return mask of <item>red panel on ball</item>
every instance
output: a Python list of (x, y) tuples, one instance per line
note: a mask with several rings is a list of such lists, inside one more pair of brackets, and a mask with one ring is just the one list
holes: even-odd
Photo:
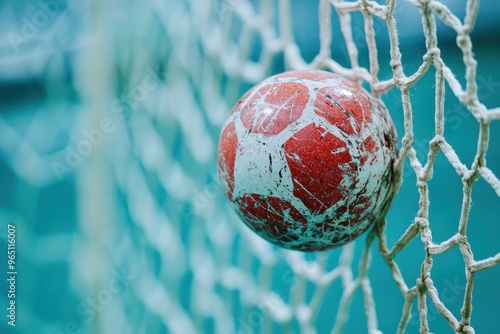
[(373, 138), (372, 136), (369, 136), (361, 143), (360, 148), (360, 154), (361, 152), (360, 160), (362, 165), (366, 165), (365, 164), (369, 158), (370, 159), (369, 164), (373, 164), (376, 160), (376, 155), (374, 154), (378, 148), (378, 146), (376, 142)]
[(303, 215), (289, 202), (273, 196), (264, 196), (256, 194), (251, 194), (242, 196), (240, 204), (240, 211), (248, 220), (252, 229), (258, 232), (264, 232), (267, 238), (275, 240), (285, 239), (289, 241), (298, 239), (300, 235), (296, 230), (303, 231), (307, 223)]
[(259, 89), (259, 92), (252, 97), (241, 109), (241, 118), (243, 125), (253, 133), (257, 133), (271, 135), (276, 135), (285, 129), (290, 123), (295, 121), (301, 116), (309, 97), (309, 93), (307, 87), (298, 83), (283, 83), (281, 84), (275, 84), (267, 85)]
[(324, 87), (319, 90), (314, 105), (316, 114), (323, 117), (332, 124), (336, 126), (348, 134), (358, 133), (361, 129), (364, 123), (370, 121), (370, 102), (366, 96), (362, 93), (352, 91), (345, 87), (336, 87)]
[(343, 178), (352, 176), (356, 169), (351, 155), (344, 141), (321, 127), (311, 124), (295, 134), (286, 142), (284, 147), (286, 159), (291, 172), (294, 187), (293, 194), (304, 203), (307, 208), (316, 213), (322, 213), (342, 198), (344, 193), (349, 190), (344, 188)]
[(221, 177), (221, 182), (225, 182), (227, 184), (227, 188), (224, 189), (228, 198), (231, 198), (234, 188), (234, 174), (235, 166), (236, 152), (238, 145), (238, 138), (235, 127), (234, 122), (225, 127), (220, 137), (220, 141), (218, 157), (218, 165), (219, 173)]

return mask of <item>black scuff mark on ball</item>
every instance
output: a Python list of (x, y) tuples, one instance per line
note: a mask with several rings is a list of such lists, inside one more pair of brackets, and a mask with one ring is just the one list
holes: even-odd
[(391, 137), (388, 133), (384, 133), (383, 137), (384, 135), (385, 146), (390, 149), (392, 146), (393, 142), (397, 142), (391, 138)]

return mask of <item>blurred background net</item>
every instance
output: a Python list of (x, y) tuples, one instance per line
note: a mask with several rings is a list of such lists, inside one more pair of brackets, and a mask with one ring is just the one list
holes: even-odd
[[(500, 308), (499, 232), (500, 118), (500, 14), (494, 1), (340, 1), (240, 0), (86, 1), (41, 0), (0, 3), (0, 208), (2, 263), (6, 263), (7, 223), (17, 225), (18, 263), (17, 325), (13, 329), (2, 315), (0, 333), (279, 333), (283, 332), (408, 333), (500, 333), (500, 322), (495, 320)], [(229, 208), (216, 177), (216, 151), (218, 135), (225, 117), (240, 95), (258, 81), (280, 71), (307, 67), (328, 69), (358, 81), (387, 103), (401, 139), (401, 186), (385, 222), (346, 247), (318, 254), (306, 254), (276, 249), (251, 233)], [(7, 304), (6, 283), (2, 279), (0, 300), (4, 311)]]

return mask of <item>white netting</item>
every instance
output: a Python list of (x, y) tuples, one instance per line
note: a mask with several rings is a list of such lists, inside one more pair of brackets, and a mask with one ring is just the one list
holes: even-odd
[[(90, 151), (65, 169), (53, 162), (69, 166), (67, 148), (41, 156), (0, 116), (1, 149), (11, 169), (34, 189), (69, 179), (74, 172), (77, 192), (78, 224), (76, 231), (53, 238), (28, 250), (51, 259), (67, 255), (49, 253), (51, 242), (68, 248), (71, 289), (79, 301), (93, 296), (102, 301), (110, 279), (120, 275), (125, 287), (91, 315), (78, 311), (77, 327), (89, 333), (236, 333), (301, 331), (305, 333), (341, 333), (350, 317), (373, 333), (380, 333), (379, 316), (388, 309), (400, 319), (383, 331), (405, 333), (412, 316), (419, 318), (420, 333), (434, 330), (427, 320), (431, 304), (455, 333), (474, 333), (471, 317), (475, 274), (500, 263), (498, 244), (486, 258), (474, 258), (467, 236), (473, 185), (483, 178), (500, 197), (500, 181), (486, 162), (491, 123), (500, 120), (500, 108), (487, 108), (478, 97), (477, 67), (470, 35), (475, 24), (479, 1), (466, 1), (464, 18), (459, 18), (441, 1), (407, 0), (403, 6), (420, 11), (425, 48), (413, 72), (402, 60), (398, 31), (404, 23), (404, 13), (395, 14), (401, 2), (320, 0), (306, 5), (319, 7), (319, 17), (292, 16), (293, 6), (307, 6), (299, 2), (263, 0), (180, 1), (166, 0), (135, 3), (131, 0), (118, 3), (93, 1), (84, 11), (88, 35), (74, 64), (74, 86), (81, 103), (76, 105), (52, 104), (50, 113), (38, 115), (33, 127), (42, 128), (55, 119), (70, 118), (50, 127), (60, 129), (72, 123), (68, 148), (85, 150), (84, 140), (91, 143)], [(281, 69), (325, 68), (363, 84), (382, 99), (397, 90), (404, 131), (400, 131), (401, 149), (397, 164), (399, 184), (403, 179), (404, 162), (409, 161), (418, 191), (418, 211), (413, 221), (381, 222), (355, 245), (351, 243), (338, 250), (311, 255), (276, 249), (250, 232), (232, 213), (217, 182), (215, 159), (218, 135), (225, 117), (244, 89)], [(463, 183), (463, 197), (457, 231), (438, 244), (433, 242), (429, 212), (429, 187), (438, 155), (443, 154)], [(450, 311), (432, 280), (433, 260), (453, 248), (460, 250), (465, 266), (465, 285), (460, 313)], [(477, 151), (471, 164), (462, 162), (447, 138), (445, 96), (456, 98), (478, 122)], [(413, 124), (415, 97), (412, 88), (433, 72), (434, 102), (434, 130), (431, 140), (417, 147)], [(373, 257), (382, 257), (391, 273), (401, 307), (386, 306), (381, 287), (372, 283), (377, 273), (369, 268)], [(441, 56), (437, 26), (453, 30), (465, 70), (460, 78)], [(304, 51), (295, 40), (299, 18), (308, 24), (319, 24), (319, 50), (309, 63), (302, 58)], [(417, 276), (406, 277), (398, 267), (397, 255), (419, 236), (424, 251), (410, 265), (421, 270)], [(32, 333), (35, 327), (62, 331), (71, 319), (43, 320), (32, 311), (25, 312), (34, 322), (19, 325), (23, 333)], [(408, 226), (397, 242), (388, 242), (387, 230), (394, 224)], [(336, 44), (344, 44), (347, 65), (338, 60), (342, 56), (332, 53)], [(378, 35), (388, 38), (387, 55), (380, 55)], [(353, 314), (351, 302), (357, 294), (363, 305)], [(88, 139), (94, 129), (101, 129), (102, 139)], [(65, 107), (75, 111), (76, 116), (61, 112)], [(49, 98), (57, 100), (57, 93), (49, 88)], [(15, 150), (8, 143), (22, 142)], [(35, 234), (27, 223), (26, 234)]]

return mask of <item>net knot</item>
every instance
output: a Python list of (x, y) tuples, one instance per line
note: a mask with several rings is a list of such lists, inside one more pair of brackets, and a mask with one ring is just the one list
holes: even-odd
[(429, 227), (429, 223), (427, 219), (419, 217), (418, 216), (415, 220), (415, 222), (419, 227), (420, 229)]
[(468, 39), (469, 41), (468, 35), (463, 34), (463, 32), (459, 32), (456, 39), (457, 43), (460, 47), (466, 47), (467, 45)]
[(467, 242), (467, 237), (466, 235), (462, 235), (458, 234), (457, 237), (457, 244), (467, 244), (468, 240)]
[(438, 145), (443, 143), (444, 141), (444, 137), (441, 135), (436, 135), (430, 142), (431, 145)]
[[(427, 287), (425, 283), (424, 282), (421, 277), (420, 277), (416, 279), (416, 285), (418, 292), (418, 294), (422, 295), (423, 294), (427, 291)], [(427, 278), (424, 280), (427, 281)], [(431, 282), (432, 284), (432, 279)]]
[(427, 53), (423, 57), (426, 62), (427, 62), (434, 58), (434, 59), (438, 59), (440, 56), (440, 49), (437, 47), (433, 47), (429, 49), (428, 49)]
[(428, 273), (425, 273), (426, 276), (425, 277), (423, 284), (426, 288), (426, 289), (430, 287), (433, 287), (434, 285), (433, 281), (428, 275)]
[(474, 329), (470, 326), (464, 326), (461, 333), (466, 334), (475, 334), (475, 333)]

